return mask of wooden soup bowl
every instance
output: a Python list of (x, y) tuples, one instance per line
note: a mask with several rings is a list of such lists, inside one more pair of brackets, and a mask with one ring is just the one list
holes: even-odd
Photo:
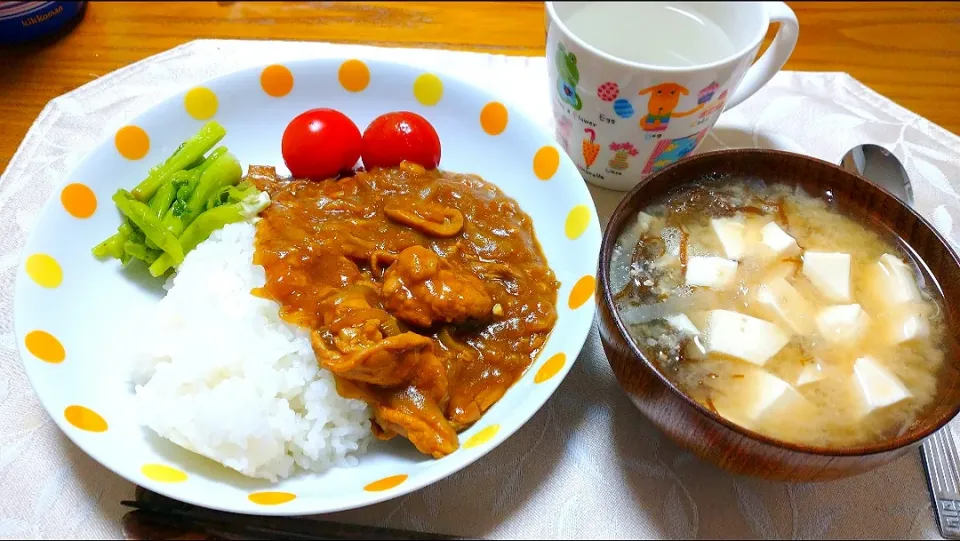
[[(775, 480), (818, 481), (840, 478), (868, 471), (907, 453), (920, 444), (922, 440), (949, 422), (960, 410), (960, 348), (956, 339), (960, 325), (960, 261), (944, 239), (927, 221), (888, 192), (832, 164), (802, 155), (770, 150), (740, 149), (712, 152), (685, 159), (646, 178), (625, 196), (606, 226), (601, 250), (598, 289), (601, 340), (614, 374), (635, 405), (670, 438), (703, 459), (732, 472)], [(808, 194), (834, 201), (838, 211), (873, 225), (875, 231), (887, 235), (917, 261), (933, 294), (939, 293), (949, 331), (945, 341), (945, 358), (936, 396), (914, 424), (894, 438), (864, 446), (832, 449), (783, 442), (735, 425), (694, 401), (663, 376), (631, 339), (616, 310), (609, 281), (611, 255), (620, 233), (642, 208), (684, 185), (709, 182), (730, 176), (802, 187)]]

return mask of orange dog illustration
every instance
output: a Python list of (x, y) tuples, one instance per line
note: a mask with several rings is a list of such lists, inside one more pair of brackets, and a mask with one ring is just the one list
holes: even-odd
[(682, 95), (689, 95), (688, 89), (681, 85), (674, 83), (664, 83), (640, 90), (639, 95), (650, 94), (648, 105), (648, 114), (640, 120), (640, 127), (646, 131), (662, 131), (666, 129), (672, 117), (682, 117), (690, 115), (700, 110), (704, 104), (699, 105), (691, 110), (679, 112), (675, 110)]

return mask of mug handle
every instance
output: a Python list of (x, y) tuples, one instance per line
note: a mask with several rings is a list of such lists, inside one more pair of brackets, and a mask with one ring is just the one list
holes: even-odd
[(771, 80), (774, 75), (781, 69), (794, 50), (798, 39), (799, 25), (795, 14), (791, 8), (781, 1), (763, 2), (771, 23), (776, 22), (780, 23), (780, 27), (768, 50), (749, 68), (725, 109), (728, 110), (736, 106), (756, 92)]

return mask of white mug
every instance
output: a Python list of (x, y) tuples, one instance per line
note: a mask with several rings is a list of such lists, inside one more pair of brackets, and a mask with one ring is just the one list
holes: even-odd
[[(623, 59), (603, 51), (574, 34), (566, 23), (588, 4), (594, 7), (603, 2), (546, 2), (547, 22), (546, 50), (550, 89), (558, 141), (576, 164), (587, 182), (615, 190), (629, 190), (644, 177), (692, 153), (723, 111), (737, 105), (765, 85), (784, 64), (796, 45), (799, 28), (795, 13), (782, 2), (665, 2), (666, 10), (676, 6), (711, 21), (728, 38), (732, 53), (715, 61), (680, 67), (646, 64)], [(781, 23), (771, 47), (751, 67), (771, 22)], [(637, 33), (648, 31), (659, 21), (641, 20), (625, 22), (621, 20), (616, 25), (635, 27)], [(656, 35), (679, 40), (691, 38), (678, 29), (655, 27)], [(630, 40), (630, 35), (621, 34), (617, 39)]]

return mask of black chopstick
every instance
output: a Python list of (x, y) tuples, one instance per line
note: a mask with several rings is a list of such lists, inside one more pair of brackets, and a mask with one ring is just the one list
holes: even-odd
[(138, 487), (135, 501), (122, 501), (121, 505), (135, 509), (124, 517), (124, 529), (129, 538), (236, 539), (342, 540), (347, 541), (363, 539), (376, 540), (399, 540), (416, 539), (439, 540), (455, 540), (464, 538), (435, 534), (369, 526), (345, 524), (300, 517), (256, 517), (211, 510), (176, 501)]

